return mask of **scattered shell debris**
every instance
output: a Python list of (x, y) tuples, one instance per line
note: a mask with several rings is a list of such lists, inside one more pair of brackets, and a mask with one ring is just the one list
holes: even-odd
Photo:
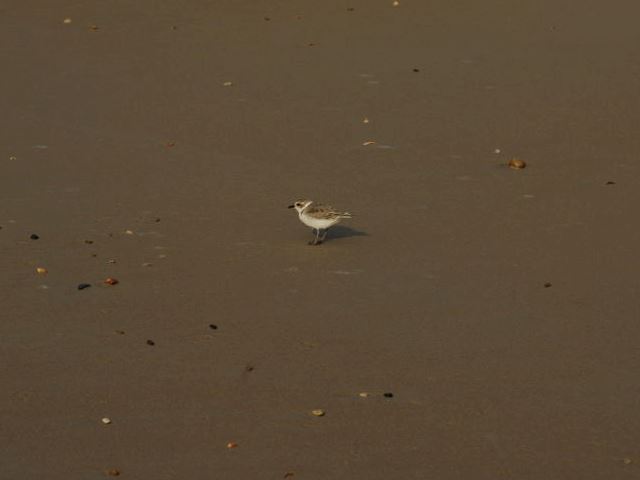
[(518, 158), (513, 157), (508, 163), (508, 166), (513, 169), (524, 169), (526, 166), (526, 162)]
[(123, 232), (128, 235), (132, 235), (135, 233), (131, 230), (128, 229)]
[(13, 156), (9, 156), (9, 160), (13, 161), (17, 160), (17, 157), (12, 155)]
[(111, 419), (107, 417), (103, 417), (101, 420), (102, 423), (106, 425), (108, 425), (112, 423)]
[(229, 449), (233, 449), (238, 447), (239, 446), (238, 443), (234, 442), (228, 442), (227, 444), (227, 448)]
[(362, 143), (363, 146), (367, 146), (372, 145), (377, 143), (374, 141), (368, 140), (370, 141), (366, 141)]
[(42, 267), (37, 267), (36, 270), (37, 273), (43, 275), (48, 273), (48, 270), (46, 268)]
[(370, 120), (366, 117), (364, 117), (362, 123), (366, 124), (370, 123)]
[(495, 154), (499, 154), (501, 153), (501, 149), (500, 148), (496, 148), (495, 150), (494, 148), (494, 152)]
[(394, 0), (392, 4), (392, 6), (396, 7), (400, 5), (400, 2), (398, 0)]
[(72, 19), (67, 17), (68, 18), (63, 19), (63, 22), (64, 24), (68, 24), (72, 23)]
[(233, 85), (233, 82), (229, 81), (227, 81), (223, 83), (223, 86), (228, 87), (229, 87)]
[(326, 412), (324, 410), (320, 409), (315, 409), (311, 411), (311, 414), (317, 417), (320, 417), (325, 416)]
[(367, 392), (360, 392), (358, 395), (359, 397), (364, 398), (368, 398), (371, 394)]
[(104, 280), (104, 282), (105, 284), (110, 285), (116, 285), (120, 282), (116, 279), (111, 277), (109, 277)]
[(114, 259), (109, 259), (105, 262), (108, 264), (115, 264), (116, 262), (116, 260)]

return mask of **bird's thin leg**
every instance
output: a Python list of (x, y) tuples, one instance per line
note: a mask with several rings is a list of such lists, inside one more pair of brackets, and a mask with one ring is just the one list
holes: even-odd
[(326, 239), (329, 229), (328, 227), (327, 229), (325, 229), (322, 236), (320, 241), (322, 242)]
[(316, 245), (318, 244), (319, 230), (319, 229), (312, 229), (313, 232), (315, 230), (315, 238), (314, 240), (309, 242), (309, 245)]

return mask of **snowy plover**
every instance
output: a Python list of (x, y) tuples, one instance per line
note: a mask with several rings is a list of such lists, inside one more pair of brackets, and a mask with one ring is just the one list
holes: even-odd
[(308, 244), (313, 245), (319, 245), (324, 241), (328, 232), (329, 228), (338, 223), (344, 218), (352, 218), (351, 214), (347, 212), (342, 212), (334, 210), (331, 206), (318, 204), (313, 204), (312, 200), (297, 200), (287, 208), (295, 208), (298, 213), (301, 222), (315, 230), (315, 239)]

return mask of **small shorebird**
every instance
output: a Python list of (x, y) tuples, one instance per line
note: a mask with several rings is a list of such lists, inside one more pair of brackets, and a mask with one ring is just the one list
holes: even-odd
[(308, 244), (313, 245), (319, 245), (324, 241), (327, 235), (329, 228), (338, 223), (344, 218), (350, 218), (353, 216), (348, 212), (343, 212), (337, 211), (330, 206), (319, 204), (315, 204), (310, 200), (297, 200), (293, 204), (288, 206), (288, 208), (295, 208), (298, 213), (301, 222), (315, 230), (315, 239)]

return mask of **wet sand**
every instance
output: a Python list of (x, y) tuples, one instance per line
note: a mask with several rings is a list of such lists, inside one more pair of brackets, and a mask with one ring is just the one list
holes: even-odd
[[(640, 82), (638, 2), (488, 2), (348, 1), (85, 2), (30, 0), (0, 7), (0, 59), (3, 65), (0, 158), (0, 385), (0, 479), (105, 478), (116, 468), (121, 478), (186, 479), (632, 479), (640, 475), (638, 244)], [(285, 206), (299, 196), (329, 202), (356, 215), (319, 247), (307, 246), (312, 235)], [(522, 171), (504, 167), (513, 156), (528, 162)], [(116, 286), (102, 284), (107, 276), (120, 280)]]

